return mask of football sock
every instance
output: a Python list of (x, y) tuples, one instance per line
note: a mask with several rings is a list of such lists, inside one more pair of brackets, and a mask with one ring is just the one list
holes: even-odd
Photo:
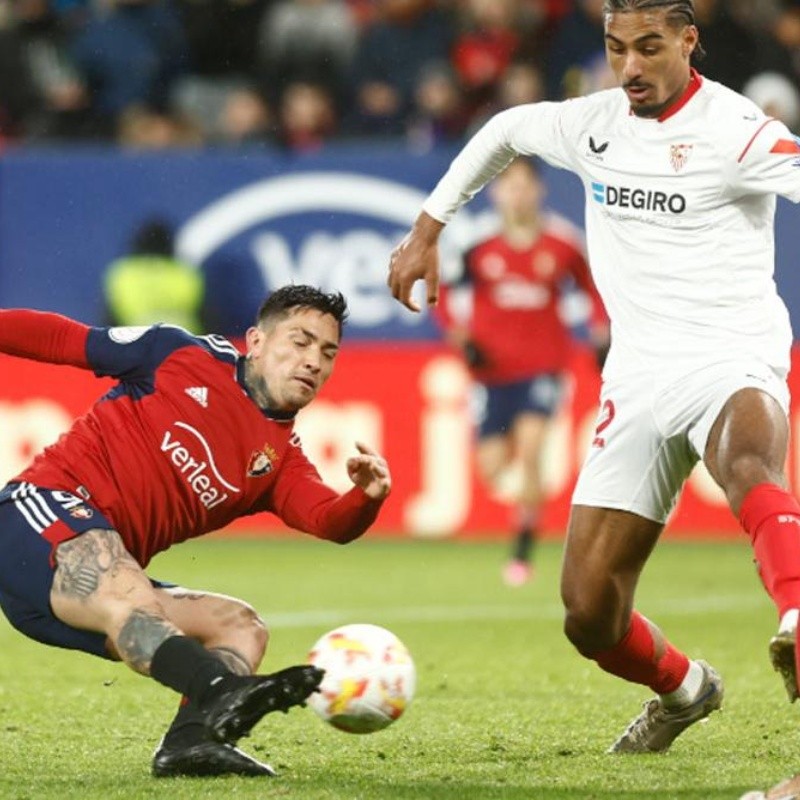
[(676, 649), (666, 640), (663, 654), (656, 658), (653, 634), (645, 618), (640, 613), (633, 611), (630, 628), (623, 638), (613, 647), (595, 654), (593, 658), (603, 670), (629, 681), (646, 685), (660, 695), (667, 695), (680, 687), (689, 670), (690, 662), (687, 656)]
[(534, 531), (530, 528), (523, 528), (518, 532), (516, 536), (512, 553), (512, 559), (526, 562), (531, 560), (535, 541), (535, 536)]
[(789, 610), (800, 608), (800, 504), (791, 494), (775, 484), (759, 484), (750, 490), (742, 503), (739, 515), (740, 523), (750, 537), (760, 578), (766, 590), (776, 605), (781, 619)]
[(692, 703), (697, 697), (703, 683), (705, 673), (702, 668), (697, 662), (690, 660), (688, 670), (682, 682), (675, 690), (661, 695), (661, 699), (665, 708), (679, 708)]
[(800, 609), (795, 608), (789, 610), (782, 615), (779, 625), (779, 633), (794, 633), (798, 626), (798, 620), (800, 617)]
[(232, 675), (231, 671), (216, 657), (210, 653), (197, 641), (188, 637), (179, 635), (168, 638), (156, 649), (151, 662), (150, 674), (154, 679), (186, 696), (199, 706), (221, 691), (216, 685), (224, 682), (224, 677)]
[(197, 706), (184, 696), (181, 701), (178, 711), (164, 737), (164, 742), (173, 747), (183, 747), (209, 740), (205, 729), (204, 720), (204, 715)]

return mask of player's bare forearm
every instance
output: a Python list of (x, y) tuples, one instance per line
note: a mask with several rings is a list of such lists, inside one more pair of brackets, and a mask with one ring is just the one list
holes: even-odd
[(394, 297), (411, 310), (417, 312), (421, 310), (419, 304), (411, 296), (414, 284), (420, 279), (425, 280), (427, 305), (435, 305), (438, 300), (439, 284), (438, 239), (444, 224), (423, 211), (418, 217), (411, 230), (392, 252), (390, 260), (388, 283)]

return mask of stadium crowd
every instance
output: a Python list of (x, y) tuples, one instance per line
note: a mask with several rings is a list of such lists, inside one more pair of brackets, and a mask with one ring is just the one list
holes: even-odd
[[(0, 0), (0, 146), (85, 140), (116, 143), (132, 147), (193, 147), (266, 143), (297, 151), (315, 150), (331, 139), (362, 138), (402, 138), (421, 151), (442, 143), (462, 141), (495, 112), (520, 103), (585, 94), (612, 83), (603, 55), (601, 0)], [(793, 128), (800, 116), (800, 0), (695, 0), (696, 14), (708, 57), (698, 66), (702, 73), (748, 95)]]

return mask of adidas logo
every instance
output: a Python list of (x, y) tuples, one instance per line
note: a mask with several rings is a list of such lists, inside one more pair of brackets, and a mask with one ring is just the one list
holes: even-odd
[(208, 391), (207, 387), (190, 387), (185, 390), (185, 393), (203, 407), (208, 408)]

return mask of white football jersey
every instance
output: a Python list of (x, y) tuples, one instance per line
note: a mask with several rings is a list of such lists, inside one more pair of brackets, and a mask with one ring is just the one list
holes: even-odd
[(635, 117), (622, 88), (557, 103), (546, 102), (516, 107), (493, 117), (464, 148), (423, 206), (426, 212), (444, 223), (516, 155), (536, 155), (579, 176), (585, 188), (587, 245), (592, 273), (612, 322), (612, 348), (605, 374), (684, 371), (699, 364), (752, 357), (780, 370), (788, 370), (791, 335), (788, 314), (774, 283), (774, 217), (776, 194), (800, 202), (800, 147), (785, 125), (764, 115), (750, 100), (695, 73), (684, 97), (659, 120)]

